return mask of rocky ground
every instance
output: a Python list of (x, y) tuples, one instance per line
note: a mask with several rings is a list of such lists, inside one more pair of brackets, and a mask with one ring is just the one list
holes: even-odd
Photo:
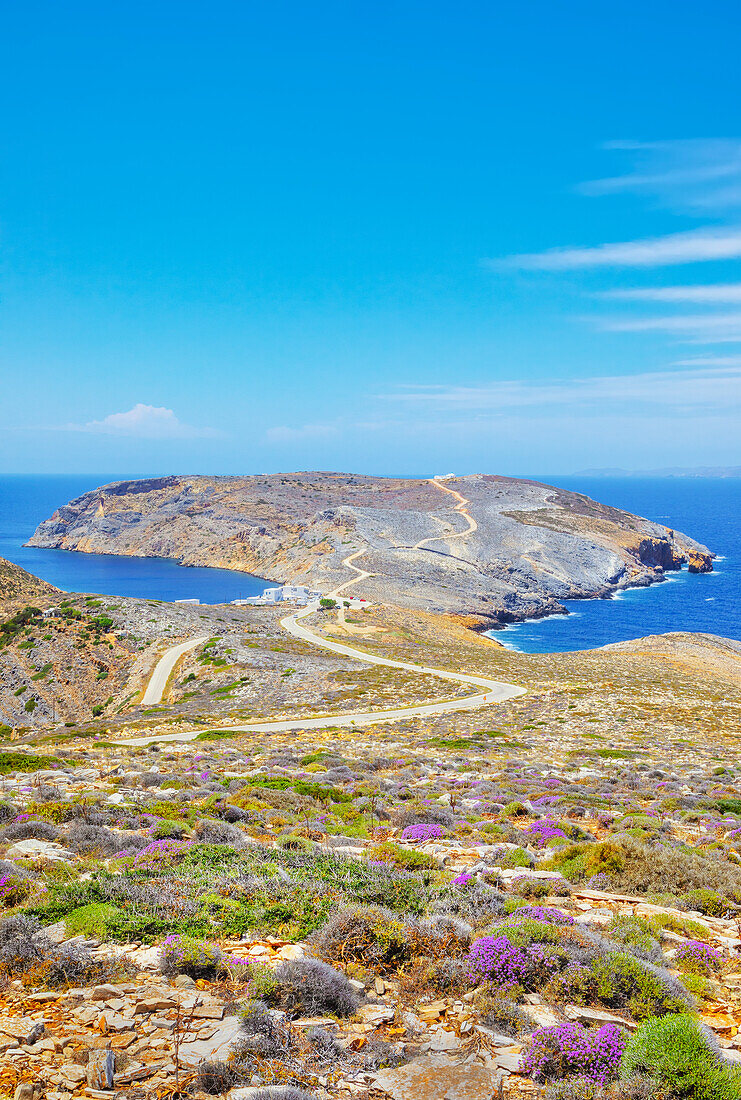
[[(123, 598), (62, 594), (51, 617), (29, 612), (0, 622), (0, 735), (20, 737), (41, 729), (57, 743), (81, 728), (89, 732), (114, 731), (138, 721), (142, 729), (177, 731), (182, 726), (316, 713), (332, 714), (365, 707), (382, 708), (401, 695), (406, 703), (471, 693), (426, 675), (370, 667), (353, 659), (334, 656), (289, 635), (279, 626), (287, 608), (192, 605)], [(166, 647), (199, 635), (209, 640), (179, 663), (162, 704), (144, 708), (139, 704), (154, 665)], [(347, 638), (349, 630), (327, 614), (327, 625)]]
[[(741, 773), (738, 756), (741, 657), (738, 644), (707, 636), (669, 635), (580, 654), (521, 656), (473, 633), (464, 619), (379, 607), (353, 616), (315, 616), (311, 624), (333, 638), (362, 629), (361, 648), (431, 665), (477, 671), (524, 684), (528, 693), (499, 707), (359, 729), (262, 734), (229, 732), (250, 705), (249, 697), (214, 698), (212, 683), (240, 683), (243, 674), (275, 687), (274, 707), (288, 711), (336, 682), (337, 673), (363, 677), (360, 663), (292, 648), (270, 609), (166, 608), (119, 600), (104, 612), (116, 621), (114, 646), (88, 639), (78, 655), (128, 653), (117, 691), (149, 653), (164, 622), (177, 642), (196, 613), (215, 645), (191, 654), (173, 678), (168, 705), (152, 716), (132, 707), (73, 727), (40, 725), (0, 749), (0, 1052), (0, 1095), (23, 1097), (197, 1097), (410, 1100), (543, 1096), (550, 1100), (716, 1098), (741, 1096), (735, 1064), (741, 1057)], [(194, 742), (157, 744), (156, 737), (175, 728), (198, 735)], [(280, 696), (286, 665), (307, 679)], [(103, 613), (81, 597), (75, 607), (85, 616)], [(370, 697), (381, 699), (386, 686), (367, 681)], [(138, 735), (156, 739), (142, 747), (124, 743)], [(205, 701), (215, 699), (216, 732)]]
[(47, 604), (60, 596), (59, 590), (14, 564), (0, 557), (0, 613), (8, 616), (29, 605), (41, 601)]
[[(327, 592), (349, 578), (343, 559), (363, 549), (362, 568), (371, 574), (362, 587), (371, 601), (440, 612), (466, 611), (489, 623), (540, 616), (560, 609), (560, 600), (607, 594), (625, 586), (651, 584), (686, 562), (694, 572), (712, 569), (712, 553), (688, 536), (577, 494), (534, 482), (488, 475), (472, 475), (436, 483), (423, 479), (391, 479), (319, 472), (248, 477), (171, 477), (117, 483), (94, 490), (59, 508), (34, 534), (29, 545), (142, 556), (168, 556), (186, 564), (233, 568), (278, 581), (300, 582)], [(458, 509), (462, 500), (469, 502), (467, 515)]]

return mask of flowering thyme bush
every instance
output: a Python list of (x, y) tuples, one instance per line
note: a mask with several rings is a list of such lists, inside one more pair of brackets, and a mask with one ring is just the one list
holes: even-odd
[(475, 941), (469, 951), (466, 961), (466, 974), (473, 982), (490, 980), (499, 985), (519, 985), (525, 988), (533, 988), (547, 980), (559, 969), (559, 962), (541, 944), (535, 943), (524, 946), (515, 945), (505, 934), (498, 936), (488, 936)]
[(218, 946), (191, 937), (178, 934), (170, 934), (163, 942), (161, 950), (160, 965), (162, 972), (167, 975), (186, 974), (195, 979), (202, 978), (213, 978), (222, 967), (222, 955)]
[(510, 919), (518, 918), (523, 919), (532, 919), (556, 925), (574, 925), (574, 918), (555, 907), (534, 905), (526, 905), (515, 909), (511, 914)]
[(531, 840), (537, 847), (541, 848), (546, 847), (549, 841), (555, 839), (568, 839), (565, 832), (559, 827), (556, 822), (550, 819), (544, 818), (534, 822), (529, 826), (528, 830)]
[(192, 841), (182, 841), (165, 838), (151, 843), (139, 851), (133, 858), (133, 867), (137, 869), (158, 869), (174, 862), (178, 856), (194, 845)]
[(536, 1080), (560, 1079), (577, 1074), (600, 1085), (617, 1076), (627, 1039), (625, 1032), (614, 1024), (607, 1024), (597, 1029), (587, 1029), (575, 1022), (571, 1022), (537, 1029), (522, 1056), (522, 1069)]
[(719, 970), (721, 957), (720, 952), (701, 941), (691, 940), (683, 944), (676, 950), (675, 959), (680, 965), (681, 969), (690, 972), (707, 976)]
[(29, 880), (11, 872), (0, 874), (0, 904), (9, 907), (15, 906), (26, 900), (31, 892), (32, 885)]
[(443, 827), (439, 824), (419, 823), (405, 827), (401, 835), (401, 839), (409, 842), (418, 843), (424, 843), (430, 840), (442, 838), (445, 834)]

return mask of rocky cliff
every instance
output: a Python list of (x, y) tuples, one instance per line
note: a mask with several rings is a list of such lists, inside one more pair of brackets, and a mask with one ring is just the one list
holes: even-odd
[(544, 615), (560, 608), (559, 600), (608, 594), (619, 588), (653, 583), (691, 559), (695, 569), (712, 569), (712, 553), (694, 540), (651, 521), (600, 504), (587, 497), (531, 481), (477, 474), (438, 483), (423, 479), (394, 479), (321, 472), (242, 477), (176, 476), (116, 483), (91, 491), (65, 505), (39, 526), (29, 545), (80, 551), (175, 558), (184, 565), (214, 566), (246, 571), (278, 581), (304, 582), (327, 592), (353, 575), (342, 561), (356, 550), (365, 551), (358, 563), (372, 575), (355, 590), (369, 598), (411, 607), (472, 614), (489, 623)]

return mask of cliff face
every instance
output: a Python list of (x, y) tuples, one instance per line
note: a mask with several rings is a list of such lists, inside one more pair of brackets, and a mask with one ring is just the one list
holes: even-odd
[(48, 604), (61, 594), (59, 590), (7, 560), (0, 558), (0, 613), (10, 615), (26, 606), (38, 602)]
[[(92, 552), (175, 558), (183, 564), (239, 569), (278, 581), (293, 581), (328, 590), (353, 576), (342, 560), (363, 547), (362, 567), (374, 575), (361, 584), (366, 598), (426, 609), (475, 614), (488, 621), (505, 621), (546, 614), (559, 608), (558, 600), (606, 594), (621, 587), (649, 584), (691, 559), (696, 569), (712, 569), (712, 555), (704, 546), (661, 525), (600, 504), (586, 497), (535, 482), (478, 474), (437, 484), (421, 479), (387, 479), (331, 473), (298, 473), (251, 477), (176, 476), (106, 485), (64, 505), (37, 529), (29, 545)], [(470, 521), (459, 512), (457, 492), (466, 500)]]

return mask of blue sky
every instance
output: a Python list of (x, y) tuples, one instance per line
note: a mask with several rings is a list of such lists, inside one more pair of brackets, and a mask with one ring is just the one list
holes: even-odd
[(0, 55), (4, 107), (0, 128), (0, 472), (230, 473), (323, 468), (394, 474), (441, 472), (565, 473), (587, 467), (737, 464), (741, 375), (741, 148), (738, 4), (540, 2), (249, 3), (26, 3), (6, 9)]

